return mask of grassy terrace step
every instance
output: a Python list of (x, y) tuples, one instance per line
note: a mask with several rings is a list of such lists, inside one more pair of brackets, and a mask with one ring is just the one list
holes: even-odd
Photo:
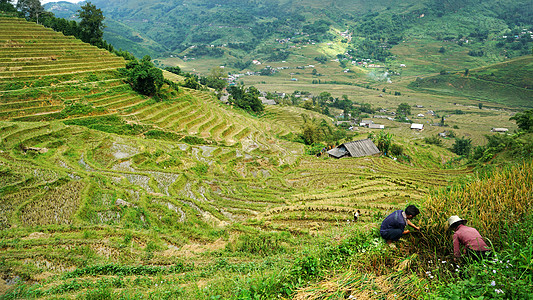
[(11, 148), (16, 143), (23, 139), (40, 134), (44, 132), (50, 132), (53, 127), (49, 124), (30, 124), (25, 125), (25, 128), (21, 128), (18, 130), (9, 134), (2, 139), (3, 144), (8, 148)]
[(131, 98), (135, 96), (137, 96), (137, 94), (133, 92), (126, 92), (128, 91), (116, 94), (115, 94), (111, 96), (105, 97), (107, 95), (103, 95), (105, 96), (101, 98), (93, 97), (95, 98), (85, 99), (87, 100), (96, 107), (103, 106), (126, 99)]
[(103, 57), (105, 58), (88, 60), (81, 61), (77, 59), (68, 60), (39, 60), (27, 62), (21, 61), (16, 61), (4, 62), (0, 61), (0, 70), (9, 71), (9, 68), (17, 68), (11, 70), (15, 71), (19, 71), (38, 70), (56, 68), (60, 66), (64, 68), (89, 65), (95, 63), (120, 63), (124, 65), (124, 61), (119, 58), (107, 57)]
[(54, 106), (34, 107), (25, 109), (21, 109), (8, 111), (4, 111), (0, 112), (0, 120), (9, 120), (17, 118), (19, 118), (31, 115), (38, 115), (42, 114), (58, 112), (62, 110), (64, 106), (60, 105), (62, 106)]
[(181, 113), (176, 117), (178, 118), (173, 118), (173, 119), (166, 128), (167, 128), (178, 131), (183, 128), (183, 122), (186, 122), (190, 117), (192, 115), (196, 112), (198, 108), (194, 106), (190, 105), (192, 106), (186, 106), (184, 110), (180, 111)]
[[(10, 103), (4, 104), (0, 104), (0, 112), (6, 112), (12, 110), (25, 109), (35, 107), (51, 106), (53, 104), (48, 102), (50, 102), (51, 101), (43, 100), (35, 100), (31, 101), (11, 102)], [(59, 104), (61, 103), (56, 103)]]
[(220, 119), (217, 114), (212, 114), (211, 112), (211, 117), (207, 120), (200, 124), (196, 130), (199, 133), (203, 136), (211, 136), (211, 132), (210, 129), (220, 123)]
[(162, 107), (166, 105), (167, 104), (163, 102), (159, 102), (154, 104), (143, 107), (134, 111), (127, 115), (125, 115), (125, 117), (141, 121), (141, 120), (148, 119), (151, 115), (159, 113), (158, 112), (160, 107)]
[(196, 134), (196, 132), (194, 132), (193, 127), (194, 127), (202, 122), (206, 119), (206, 115), (208, 112), (207, 113), (205, 109), (200, 109), (199, 108), (198, 113), (191, 114), (189, 119), (184, 120), (181, 125), (190, 133), (192, 134)]
[(142, 116), (142, 121), (149, 124), (157, 124), (159, 123), (167, 117), (168, 117), (171, 112), (184, 106), (183, 105), (182, 103), (161, 103), (161, 105), (157, 105), (157, 109), (152, 109), (149, 114), (145, 114), (143, 118)]
[(64, 65), (53, 66), (49, 68), (45, 68), (36, 70), (27, 70), (24, 68), (20, 68), (19, 70), (7, 71), (0, 71), (0, 78), (6, 78), (6, 76), (12, 76), (12, 78), (29, 77), (37, 77), (45, 75), (52, 75), (59, 74), (72, 73), (82, 71), (95, 71), (109, 69), (115, 69), (123, 66), (122, 62), (103, 62), (100, 63), (72, 65), (62, 66)]
[(161, 114), (157, 114), (157, 118), (153, 118), (153, 122), (157, 125), (164, 128), (168, 126), (168, 124), (173, 121), (175, 117), (181, 115), (183, 111), (189, 107), (191, 103), (187, 102), (179, 102), (175, 104), (164, 114), (162, 116)]
[(122, 110), (136, 105), (146, 100), (145, 96), (139, 95), (137, 95), (132, 97), (118, 101), (104, 105), (103, 107), (104, 107), (111, 110)]
[[(57, 76), (68, 75), (78, 75), (89, 74), (89, 75), (95, 72), (112, 71), (116, 71), (116, 66), (115, 68), (111, 67), (107, 68), (93, 69), (88, 68), (84, 70), (80, 70), (67, 72), (57, 73), (53, 74), (29, 76), (21, 77), (23, 76), (17, 76), (16, 79), (19, 80), (31, 80), (37, 78), (41, 76), (41, 78), (38, 78), (43, 80), (47, 78), (56, 78)], [(0, 82), (3, 80), (12, 78), (14, 77), (8, 77), (2, 76), (4, 77), (0, 77)]]
[(18, 48), (5, 51), (3, 51), (2, 56), (4, 58), (20, 58), (21, 60), (25, 58), (32, 57), (55, 56), (78, 57), (88, 57), (94, 55), (110, 56), (114, 56), (114, 55), (106, 51), (93, 46), (87, 46), (87, 48), (71, 50), (64, 48), (55, 48), (39, 50), (40, 49), (35, 49), (34, 51), (30, 51), (23, 49)]
[[(0, 93), (0, 103), (20, 102), (20, 99), (27, 99), (24, 101), (29, 101), (33, 99), (45, 101), (56, 101), (58, 98), (64, 100), (80, 99), (80, 97), (87, 100), (113, 95), (130, 90), (129, 86), (121, 84), (123, 82), (119, 79), (99, 82), (76, 82), (78, 83), (68, 82), (60, 83), (53, 86), (46, 86), (35, 88), (26, 88), (15, 90), (5, 91)], [(86, 95), (87, 92), (92, 91), (97, 91), (100, 90), (106, 90), (103, 92), (97, 93), (90, 95)]]

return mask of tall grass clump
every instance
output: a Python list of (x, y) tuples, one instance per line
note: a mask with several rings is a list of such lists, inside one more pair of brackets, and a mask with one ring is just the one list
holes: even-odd
[(468, 225), (475, 228), (492, 243), (498, 246), (504, 244), (509, 232), (509, 227), (523, 221), (531, 213), (530, 208), (533, 203), (533, 162), (529, 161), (517, 165), (506, 167), (478, 176), (469, 182), (452, 186), (436, 192), (429, 197), (425, 204), (425, 218), (421, 220), (425, 231), (421, 240), (427, 248), (437, 252), (443, 249), (451, 250), (451, 244), (446, 221), (452, 214), (468, 220)]
[[(479, 262), (467, 260), (457, 261), (452, 270), (433, 283), (433, 293), (429, 295), (429, 299), (460, 299), (474, 297), (517, 299), (533, 299), (530, 292), (533, 285), (533, 215), (530, 208), (533, 203), (533, 162), (529, 161), (520, 164), (505, 167), (478, 175), (471, 181), (441, 190), (431, 195), (427, 200), (424, 211), (425, 218), (421, 220), (424, 229), (420, 237), (419, 249), (423, 250), (426, 257), (442, 258), (442, 268), (447, 264), (445, 257), (452, 254), (452, 233), (447, 227), (447, 219), (452, 215), (457, 215), (469, 221), (467, 225), (477, 229), (492, 248), (493, 256)], [(430, 278), (440, 270), (428, 266), (430, 271), (426, 272)]]

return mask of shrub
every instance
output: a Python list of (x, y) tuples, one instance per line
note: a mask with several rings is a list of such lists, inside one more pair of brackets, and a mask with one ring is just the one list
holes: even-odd
[(398, 144), (393, 144), (395, 143), (391, 144), (389, 151), (390, 154), (397, 157), (403, 155), (403, 146), (402, 146)]
[(510, 120), (515, 120), (519, 128), (527, 132), (533, 132), (533, 109), (532, 109), (517, 114), (510, 118)]
[(472, 140), (469, 138), (462, 137), (464, 138), (457, 138), (453, 146), (452, 147), (452, 152), (453, 152), (461, 156), (466, 156), (467, 158), (470, 154), (472, 147)]
[(434, 144), (432, 145), (442, 146), (443, 144), (442, 140), (437, 136), (430, 136), (432, 137), (428, 137), (424, 138), (424, 142), (428, 144)]
[(235, 251), (240, 251), (263, 256), (274, 255), (272, 254), (282, 253), (286, 251), (286, 249), (283, 243), (287, 242), (290, 236), (287, 232), (268, 232), (267, 233), (251, 234), (246, 234), (239, 236), (233, 247)]
[(127, 64), (125, 69), (123, 69), (126, 74), (128, 78), (128, 81), (134, 90), (144, 95), (152, 96), (158, 94), (164, 82), (164, 78), (161, 70), (155, 67), (151, 61), (151, 59), (149, 56), (145, 56), (140, 62), (136, 60), (131, 61)]

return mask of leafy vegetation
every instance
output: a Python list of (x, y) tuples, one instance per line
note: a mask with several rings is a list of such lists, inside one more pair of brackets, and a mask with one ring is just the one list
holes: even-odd
[(514, 116), (509, 119), (514, 120), (515, 120), (519, 128), (527, 132), (533, 132), (533, 109), (529, 110), (527, 110), (523, 112), (518, 113)]
[[(449, 105), (437, 96), (415, 93), (400, 85), (401, 95), (392, 95), (394, 85), (369, 84), (305, 86), (313, 92), (302, 91), (278, 100), (280, 105), (262, 107), (262, 113), (254, 116), (224, 104), (201, 86), (172, 88), (185, 80), (180, 76), (169, 76), (159, 90), (165, 101), (138, 95), (115, 69), (126, 65), (123, 59), (12, 17), (0, 17), (4, 49), (0, 55), (0, 86), (13, 88), (0, 91), (0, 229), (0, 279), (15, 283), (1, 298), (155, 298), (159, 299), (350, 298), (438, 298), (472, 296), (526, 297), (531, 283), (531, 215), (528, 209), (531, 198), (531, 134), (523, 131), (510, 135), (491, 133), (486, 144), (478, 139), (489, 122), (500, 122), (508, 126), (509, 110), (457, 97)], [(450, 265), (451, 238), (445, 229), (445, 220), (452, 214), (460, 214), (489, 238), (499, 260)], [(422, 213), (416, 222), (424, 229), (404, 237), (393, 250), (378, 236), (379, 223), (389, 212), (412, 203), (420, 205)], [(387, 125), (387, 131), (353, 126), (354, 118), (370, 118), (375, 111), (386, 114), (400, 103), (418, 101), (428, 108), (410, 105), (413, 115), (435, 109), (436, 115), (427, 114), (425, 131), (411, 132), (407, 125), (380, 117)], [(302, 155), (371, 134), (388, 156), (336, 159)], [(454, 141), (443, 137), (444, 148), (421, 142), (442, 131), (441, 123), (431, 127), (445, 114), (447, 124), (467, 139), (474, 150), (466, 167), (449, 148)], [(307, 29), (318, 39), (332, 33), (324, 28), (337, 24), (312, 21)], [(238, 84), (231, 93), (249, 100), (258, 96), (258, 89)], [(333, 127), (331, 118), (321, 113), (327, 113), (349, 123), (349, 127)], [(338, 63), (329, 61), (316, 67), (321, 74)], [(45, 59), (29, 60), (43, 49), (51, 52)], [(13, 34), (28, 31), (31, 39), (18, 41)], [(235, 17), (242, 25), (250, 21), (245, 12)], [(202, 77), (184, 73), (198, 84)], [(70, 56), (78, 65), (64, 66)], [(340, 15), (329, 14), (328, 19), (343, 20)], [(101, 67), (91, 56), (104, 60)], [(280, 80), (275, 73), (268, 80)], [(483, 31), (474, 36), (485, 39)], [(211, 12), (219, 8), (214, 1)]]
[(129, 82), (133, 89), (141, 94), (149, 96), (157, 95), (159, 93), (164, 82), (162, 71), (153, 65), (149, 56), (145, 56), (141, 61), (134, 60), (129, 62), (126, 64), (125, 73), (128, 78), (128, 82)]
[(259, 113), (263, 112), (264, 106), (259, 98), (259, 91), (254, 87), (245, 88), (244, 86), (229, 86), (228, 91), (231, 95), (230, 103), (234, 104), (238, 107), (243, 109), (248, 112)]

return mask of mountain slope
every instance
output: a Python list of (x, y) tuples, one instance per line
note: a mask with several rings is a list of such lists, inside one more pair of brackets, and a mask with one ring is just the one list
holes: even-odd
[(533, 72), (533, 56), (530, 55), (501, 63), (457, 73), (431, 76), (426, 78), (420, 78), (408, 85), (413, 89), (422, 91), (447, 95), (465, 96), (474, 99), (483, 101), (494, 102), (505, 105), (518, 107), (529, 108), (533, 108), (533, 81), (531, 75)]
[[(299, 253), (308, 246), (326, 249), (315, 236), (325, 232), (334, 234), (334, 244), (342, 230), (360, 229), (368, 233), (386, 213), (422, 199), (433, 188), (447, 186), (452, 179), (470, 170), (444, 168), (442, 164), (455, 158), (447, 149), (430, 145), (418, 146), (419, 134), (407, 131), (408, 138), (399, 141), (412, 160), (408, 165), (383, 156), (337, 160), (303, 154), (303, 145), (276, 138), (289, 133), (298, 134), (303, 112), (313, 117), (325, 117), (293, 107), (275, 106), (260, 117), (254, 117), (219, 102), (212, 93), (181, 88), (177, 91), (164, 87), (165, 101), (158, 101), (135, 94), (115, 70), (125, 64), (121, 58), (20, 19), (0, 17), (0, 41), (3, 50), (0, 54), (1, 79), (0, 166), (0, 284), (2, 298), (79, 298), (84, 299), (135, 298), (179, 299), (238, 298), (242, 290), (256, 286), (251, 280), (297, 268)], [(299, 280), (298, 285), (284, 287), (287, 296), (310, 284), (309, 280)], [(369, 234), (364, 243), (382, 252), (385, 246)], [(352, 222), (355, 209), (362, 213), (356, 223)], [(346, 253), (350, 248), (326, 248)], [(386, 254), (387, 265), (397, 260)], [(369, 132), (361, 129), (360, 138)]]
[[(461, 45), (469, 51), (485, 51), (486, 60), (491, 62), (528, 53), (527, 46), (504, 41), (501, 37), (505, 35), (521, 35), (523, 30), (530, 31), (533, 24), (533, 6), (530, 1), (514, 0), (502, 1), (438, 1), (434, 0), (416, 1), (405, 0), (400, 2), (387, 0), (373, 1), (362, 0), (356, 1), (279, 0), (273, 1), (214, 1), (198, 0), (190, 1), (174, 0), (163, 3), (155, 0), (145, 1), (97, 1), (92, 2), (104, 11), (107, 20), (106, 39), (117, 48), (131, 49), (138, 57), (148, 53), (155, 57), (178, 55), (190, 46), (229, 46), (223, 51), (237, 53), (242, 56), (251, 53), (260, 54), (263, 44), (278, 39), (290, 38), (294, 41), (331, 41), (335, 34), (327, 29), (348, 30), (351, 35), (348, 42), (353, 48), (350, 54), (360, 57), (383, 60), (390, 55), (387, 51), (402, 42), (420, 38), (434, 41), (469, 40)], [(62, 9), (72, 9), (60, 4), (48, 4), (47, 8), (53, 12), (62, 13)]]

